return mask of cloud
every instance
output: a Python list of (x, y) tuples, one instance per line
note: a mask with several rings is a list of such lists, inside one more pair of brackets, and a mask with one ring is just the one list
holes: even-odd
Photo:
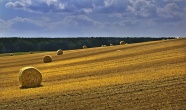
[(27, 6), (23, 3), (18, 1), (14, 2), (15, 3), (11, 2), (8, 2), (6, 5), (6, 7), (14, 8), (18, 8), (23, 9)]
[(59, 1), (57, 0), (42, 0), (42, 1), (47, 3), (47, 5), (55, 4)]
[(165, 2), (179, 2), (184, 0), (162, 0)]
[[(60, 13), (58, 12), (65, 13), (63, 12), (72, 13), (77, 13), (77, 14), (98, 12), (102, 12), (102, 13), (111, 11), (114, 12), (120, 11), (121, 9), (125, 7), (125, 2), (121, 0), (80, 0), (82, 1), (76, 0), (40, 0), (41, 1), (33, 0), (25, 0), (27, 1), (22, 0), (18, 0), (14, 2), (8, 2), (6, 3), (6, 7), (9, 8), (23, 9), (28, 11), (37, 12), (47, 13), (52, 12), (56, 13), (54, 12)], [(107, 10), (109, 11), (106, 11)]]
[[(19, 17), (15, 17), (15, 18), (7, 20), (0, 19), (0, 22), (1, 28), (11, 28), (15, 25), (20, 25), (21, 23), (24, 24), (28, 23), (31, 25), (29, 26), (28, 24), (27, 28), (32, 27), (34, 26), (43, 28), (46, 27), (47, 21), (48, 23), (47, 19), (41, 18), (39, 20), (37, 19), (23, 18)], [(22, 26), (18, 26), (17, 29), (20, 27)]]
[[(17, 17), (7, 20), (0, 19), (0, 28), (1, 36), (28, 36), (26, 37), (31, 36), (40, 36), (47, 35), (50, 31), (50, 27), (47, 25), (50, 25), (51, 22), (50, 21), (48, 18), (34, 18), (36, 19), (26, 18)], [(55, 32), (57, 31), (53, 30), (51, 32)]]
[(127, 10), (132, 14), (134, 15), (132, 16), (142, 17), (146, 18), (147, 17), (153, 17), (156, 13), (156, 5), (154, 1), (144, 0), (134, 0), (136, 1), (132, 0), (128, 0), (130, 1), (130, 4), (127, 6)]
[(9, 26), (9, 24), (5, 23), (7, 22), (1, 19), (0, 20), (0, 30), (3, 30), (8, 28)]
[(158, 8), (157, 11), (158, 15), (166, 18), (171, 18), (179, 16), (179, 8), (176, 3), (170, 3), (168, 4), (164, 7), (162, 8)]
[(74, 22), (75, 21), (78, 26), (87, 26), (85, 27), (90, 26), (98, 26), (99, 22), (92, 19), (84, 15), (79, 15), (81, 16), (72, 16), (65, 18), (64, 22), (65, 21), (66, 23), (66, 19), (68, 22), (69, 20)]
[[(127, 15), (126, 14), (126, 13), (130, 15), (131, 16), (150, 17), (156, 16), (157, 12), (157, 8), (158, 10), (158, 14), (162, 13), (163, 11), (164, 10), (159, 8), (166, 8), (165, 6), (169, 4), (169, 3), (173, 3), (177, 5), (179, 4), (177, 3), (186, 3), (182, 0), (164, 0), (160, 2), (161, 1), (153, 0), (80, 0), (82, 1), (78, 0), (16, 0), (13, 2), (10, 1), (6, 3), (6, 7), (9, 8), (13, 8), (22, 9), (33, 12), (52, 13), (62, 13), (81, 14), (99, 13), (106, 14), (114, 14), (118, 13)], [(171, 7), (169, 6), (168, 6), (166, 7)]]
[(132, 17), (139, 20), (142, 19), (151, 20), (153, 22), (158, 22), (156, 23), (164, 22), (162, 23), (171, 22), (177, 22), (177, 21), (185, 19), (184, 6), (185, 5), (182, 5), (186, 3), (186, 1), (180, 0), (164, 0), (160, 2), (161, 1), (154, 0), (148, 1), (150, 0), (129, 0), (130, 4), (127, 6), (127, 10), (130, 12), (125, 16), (130, 16), (131, 19)]
[(108, 7), (113, 5), (114, 1), (115, 0), (104, 0), (104, 3), (105, 7)]
[[(42, 28), (42, 30), (48, 30), (45, 32), (63, 32), (65, 33), (74, 31), (77, 32), (82, 30), (81, 34), (85, 30), (88, 32), (92, 33), (96, 32), (109, 34), (114, 31), (118, 32), (123, 33), (122, 31), (130, 33), (137, 31), (144, 30), (152, 30), (160, 26), (165, 27), (164, 29), (169, 27), (167, 25), (171, 26), (174, 24), (182, 24), (186, 18), (186, 9), (185, 7), (186, 1), (182, 0), (161, 0), (163, 1), (155, 0), (10, 0), (6, 1), (4, 0), (5, 5), (7, 10), (17, 12), (9, 17), (7, 21), (4, 16), (3, 18), (6, 20), (0, 20), (0, 25), (6, 28), (11, 27), (9, 28), (14, 28), (14, 26), (17, 26), (17, 30), (23, 26), (30, 27), (29, 30), (35, 30), (32, 28)], [(17, 8), (19, 10), (13, 10)], [(5, 12), (4, 15), (8, 15)], [(28, 14), (21, 14), (26, 13)]]
[(14, 2), (8, 2), (4, 5), (8, 8), (22, 9), (25, 10), (33, 12), (41, 12), (45, 13), (52, 12), (57, 12), (61, 11), (65, 9), (65, 5), (64, 3), (57, 0), (43, 0), (39, 1), (35, 0), (18, 0)]
[(36, 30), (34, 28), (38, 29), (39, 28), (43, 30), (54, 31), (62, 29), (67, 28), (70, 30), (70, 28), (79, 29), (84, 28), (82, 29), (87, 28), (85, 29), (91, 28), (98, 27), (102, 24), (101, 23), (88, 17), (89, 16), (81, 15), (73, 15), (75, 16), (70, 15), (63, 18), (54, 19), (51, 17), (42, 17), (28, 18), (16, 17), (12, 19), (6, 20), (0, 19), (1, 31), (2, 29), (15, 28), (16, 30), (23, 29), (23, 27), (28, 30), (28, 29), (32, 30)]
[(87, 28), (85, 29), (96, 27), (98, 28), (101, 24), (101, 22), (99, 22), (88, 17), (84, 15), (69, 15), (71, 16), (67, 16), (61, 19), (55, 20), (50, 20), (46, 21), (46, 20), (40, 25), (44, 25), (42, 27), (48, 30), (56, 30), (56, 29), (58, 30), (62, 28), (71, 28), (73, 27), (74, 29)]

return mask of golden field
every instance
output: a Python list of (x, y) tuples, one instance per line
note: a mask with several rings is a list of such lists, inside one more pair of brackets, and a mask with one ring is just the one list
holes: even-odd
[[(29, 54), (9, 56), (0, 56), (0, 110), (9, 109), (17, 109), (52, 110), (50, 109), (74, 110), (78, 109), (85, 110), (97, 110), (110, 109), (114, 110), (135, 109), (166, 109), (164, 110), (186, 109), (186, 38), (179, 38), (181, 39), (165, 40), (148, 42), (131, 44), (101, 47), (82, 49), (64, 51), (63, 55), (57, 55), (56, 52), (48, 52)], [(20, 69), (27, 66), (31, 66), (39, 69), (43, 76), (42, 87), (22, 89), (18, 79), (19, 75), (18, 74)], [(43, 63), (43, 57), (46, 55), (51, 55), (53, 62), (49, 63)]]

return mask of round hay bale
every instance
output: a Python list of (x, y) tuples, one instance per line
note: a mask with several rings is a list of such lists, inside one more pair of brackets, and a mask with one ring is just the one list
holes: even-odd
[(63, 50), (59, 49), (57, 52), (57, 55), (62, 55), (63, 54)]
[(30, 54), (33, 54), (33, 51), (30, 51)]
[(36, 87), (40, 86), (42, 81), (42, 76), (39, 70), (33, 67), (26, 67), (22, 68), (19, 72), (19, 81), (23, 88), (24, 87), (25, 88)]
[(124, 41), (120, 41), (120, 45), (122, 45), (126, 43)]
[(86, 49), (88, 47), (85, 45), (83, 45), (83, 49)]
[(110, 46), (113, 46), (113, 44), (110, 44)]
[(52, 62), (52, 57), (50, 55), (46, 55), (46, 57), (45, 55), (43, 59), (44, 63), (46, 63)]
[(10, 56), (13, 56), (13, 53), (10, 53)]

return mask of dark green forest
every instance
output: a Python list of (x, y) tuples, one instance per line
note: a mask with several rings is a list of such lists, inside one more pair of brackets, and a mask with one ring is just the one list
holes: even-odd
[(102, 45), (108, 45), (112, 44), (115, 45), (119, 45), (120, 40), (121, 41), (124, 41), (129, 44), (132, 43), (137, 43), (142, 42), (159, 40), (166, 39), (174, 39), (172, 38), (149, 38), (151, 37), (144, 38), (146, 37), (138, 38), (139, 37), (132, 38), (126, 37), (126, 38), (108, 37), (99, 37), (81, 38), (21, 38), (15, 37), (13, 38), (0, 38), (0, 53), (7, 53), (20, 52), (39, 51), (54, 51), (60, 49), (67, 50), (78, 49), (82, 48), (83, 45), (87, 45), (88, 48), (95, 47), (99, 47)]

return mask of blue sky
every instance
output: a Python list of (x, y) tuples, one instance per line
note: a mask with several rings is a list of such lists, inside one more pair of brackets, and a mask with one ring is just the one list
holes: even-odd
[(186, 0), (0, 0), (0, 37), (105, 37), (167, 37), (186, 36)]

